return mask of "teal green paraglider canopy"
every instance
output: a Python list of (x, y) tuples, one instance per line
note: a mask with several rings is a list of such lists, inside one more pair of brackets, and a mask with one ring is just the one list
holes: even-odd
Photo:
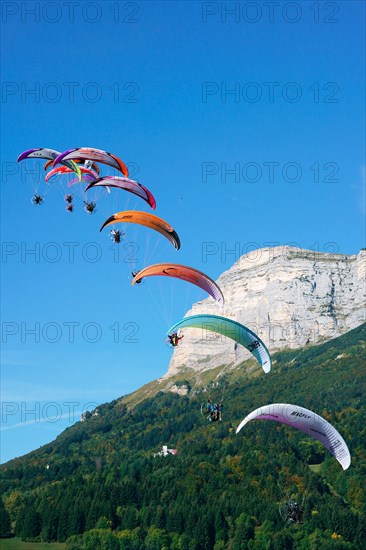
[(171, 327), (165, 337), (165, 342), (169, 344), (170, 340), (169, 335), (176, 333), (179, 329), (186, 328), (198, 328), (202, 330), (208, 330), (224, 336), (230, 338), (250, 351), (267, 374), (271, 368), (271, 361), (269, 351), (261, 339), (247, 327), (233, 320), (221, 316), (206, 314), (200, 315), (194, 315), (186, 317)]

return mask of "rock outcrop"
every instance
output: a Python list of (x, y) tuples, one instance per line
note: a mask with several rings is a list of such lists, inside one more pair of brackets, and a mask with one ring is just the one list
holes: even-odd
[[(225, 306), (221, 310), (211, 298), (195, 303), (187, 315), (209, 313), (230, 317), (245, 325), (258, 334), (271, 351), (287, 348), (296, 348), (334, 338), (362, 324), (366, 319), (366, 249), (362, 249), (357, 255), (349, 255), (322, 253), (290, 247), (276, 247), (259, 249), (243, 256), (227, 271), (222, 274), (217, 281), (225, 296)], [(176, 348), (165, 377), (170, 377), (186, 367), (200, 371), (230, 364), (235, 365), (250, 357), (249, 353), (239, 345), (236, 350), (234, 342), (207, 331), (203, 337), (199, 329), (184, 329), (184, 344)]]

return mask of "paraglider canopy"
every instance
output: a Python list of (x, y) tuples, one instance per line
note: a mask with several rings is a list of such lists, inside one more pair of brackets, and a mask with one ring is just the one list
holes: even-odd
[(110, 166), (118, 170), (124, 174), (127, 178), (129, 174), (127, 168), (123, 161), (114, 155), (108, 152), (93, 148), (81, 147), (83, 148), (76, 148), (65, 151), (57, 156), (54, 161), (53, 166), (55, 167), (57, 164), (74, 159), (80, 160), (89, 160), (99, 162)]
[[(48, 172), (45, 178), (45, 180), (47, 183), (51, 177), (58, 176), (72, 173), (75, 170), (73, 170), (67, 166), (62, 165), (55, 168), (54, 168)], [(82, 166), (79, 169), (82, 175), (88, 175), (92, 177), (91, 181), (93, 181), (98, 177), (96, 173), (91, 169), (86, 168)]]
[(349, 450), (344, 440), (337, 430), (326, 420), (315, 413), (305, 408), (296, 405), (279, 403), (281, 404), (272, 404), (261, 407), (255, 410), (245, 417), (236, 430), (236, 434), (249, 422), (253, 420), (271, 420), (279, 422), (295, 428), (320, 441), (335, 457), (345, 471), (351, 465), (351, 458)]
[(156, 209), (156, 202), (154, 197), (150, 191), (145, 187), (141, 184), (131, 179), (114, 176), (107, 176), (96, 179), (89, 184), (86, 188), (85, 191), (95, 187), (112, 187), (127, 191), (141, 198), (147, 202), (152, 209)]
[[(61, 154), (57, 151), (52, 149), (44, 148), (34, 148), (25, 151), (18, 156), (18, 163), (26, 159), (33, 158), (43, 159), (47, 159), (51, 162), (55, 162), (53, 161)], [(81, 172), (79, 167), (71, 160), (66, 160), (61, 163), (68, 167), (77, 174), (80, 179), (81, 177)]]
[[(220, 305), (224, 305), (224, 296), (219, 286), (208, 276), (204, 273), (194, 268), (183, 265), (170, 263), (166, 263), (162, 264), (156, 264), (142, 269), (138, 274), (138, 279), (150, 276), (166, 276), (183, 280), (195, 285), (204, 290), (214, 298)], [(132, 285), (137, 281), (134, 279)]]
[(152, 214), (139, 211), (129, 210), (131, 211), (123, 211), (110, 216), (104, 223), (100, 229), (101, 232), (106, 226), (117, 223), (133, 223), (145, 226), (158, 232), (170, 241), (177, 250), (180, 248), (180, 240), (178, 235), (174, 229), (164, 220)]
[(168, 332), (165, 337), (165, 342), (169, 344), (169, 334), (176, 332), (180, 329), (185, 327), (194, 328), (215, 332), (224, 336), (230, 338), (250, 351), (267, 374), (271, 368), (271, 361), (268, 349), (259, 337), (247, 327), (231, 319), (215, 315), (203, 314), (190, 316), (184, 318), (173, 326)]

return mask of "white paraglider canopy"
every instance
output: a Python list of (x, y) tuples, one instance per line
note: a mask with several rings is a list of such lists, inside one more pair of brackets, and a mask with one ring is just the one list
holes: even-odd
[(282, 404), (272, 404), (260, 407), (246, 416), (236, 429), (237, 434), (250, 420), (271, 420), (279, 422), (295, 428), (320, 441), (335, 457), (345, 471), (351, 465), (351, 458), (349, 450), (344, 440), (337, 430), (328, 422), (323, 418), (315, 413), (305, 408), (296, 405), (280, 403)]

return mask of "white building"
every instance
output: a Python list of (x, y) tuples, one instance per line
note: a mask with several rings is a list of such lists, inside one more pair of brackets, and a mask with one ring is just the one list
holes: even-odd
[(164, 445), (158, 453), (154, 453), (154, 456), (163, 456), (174, 455), (174, 457), (177, 453), (177, 449), (171, 449)]

